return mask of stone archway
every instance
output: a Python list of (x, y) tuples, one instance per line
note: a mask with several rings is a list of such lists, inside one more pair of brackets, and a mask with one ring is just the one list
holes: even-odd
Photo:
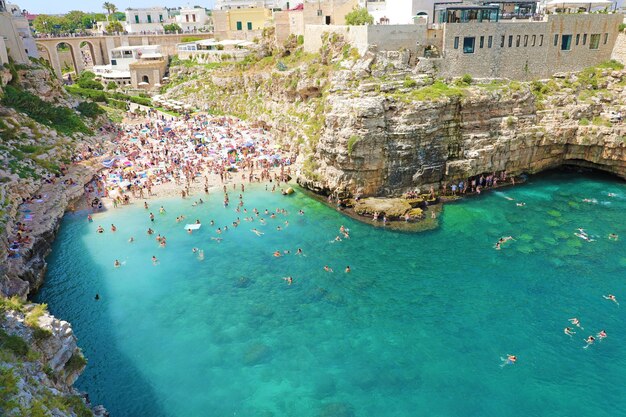
[(76, 55), (78, 52), (75, 47), (69, 42), (62, 41), (55, 44), (55, 51), (58, 58), (62, 78), (66, 78), (69, 74), (74, 80), (80, 72), (82, 65), (80, 67), (78, 62), (82, 63), (83, 62), (78, 60)]
[(87, 41), (83, 41), (79, 43), (80, 57), (82, 61), (84, 69), (91, 69), (96, 63), (96, 56), (94, 46), (91, 42)]

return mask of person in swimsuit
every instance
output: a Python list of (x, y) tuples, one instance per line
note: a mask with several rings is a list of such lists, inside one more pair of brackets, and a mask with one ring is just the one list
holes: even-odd
[(324, 269), (327, 272), (333, 272), (332, 268), (331, 268), (326, 265), (325, 264)]
[(507, 365), (511, 365), (516, 363), (517, 359), (518, 358), (514, 355), (509, 354), (508, 353), (506, 358), (501, 358), (502, 364), (499, 366), (503, 367)]
[(114, 267), (117, 268), (121, 266), (121, 265), (120, 261), (116, 259), (114, 263)]
[(153, 255), (152, 257), (152, 261), (153, 265), (157, 265), (159, 261), (158, 260), (156, 257), (156, 256)]
[(567, 327), (564, 329), (564, 333), (569, 336), (571, 337), (575, 334), (577, 334), (571, 329), (573, 328)]
[(606, 330), (601, 330), (601, 331), (597, 333), (597, 337), (601, 340), (607, 337), (607, 335), (605, 331)]
[(104, 233), (104, 228), (103, 230), (102, 226), (98, 226), (97, 231), (97, 233)]
[(586, 349), (592, 344), (594, 343), (595, 339), (593, 336), (589, 336), (586, 340), (585, 338), (586, 345), (582, 347), (585, 349)]
[(585, 329), (582, 326), (581, 328), (580, 321), (576, 318), (571, 318), (567, 320), (571, 322), (571, 323), (575, 325), (579, 328), (583, 330)]
[(608, 300), (612, 301), (619, 306), (619, 304), (616, 298), (613, 294), (609, 294), (607, 295), (603, 295), (603, 299), (604, 298)]
[(289, 277), (284, 277), (283, 280), (284, 280), (289, 284), (287, 285), (291, 285), (293, 281), (293, 279), (290, 275)]

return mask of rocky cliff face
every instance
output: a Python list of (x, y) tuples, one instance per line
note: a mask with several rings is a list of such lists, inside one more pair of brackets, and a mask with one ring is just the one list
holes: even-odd
[(394, 196), (416, 188), (423, 188), (466, 179), (471, 176), (505, 170), (511, 174), (534, 173), (564, 164), (574, 164), (598, 168), (626, 179), (626, 129), (608, 110), (619, 112), (626, 95), (625, 85), (626, 73), (615, 64), (577, 74), (562, 74), (552, 80), (527, 84), (497, 80), (480, 82), (469, 79), (443, 83), (412, 74), (404, 63), (405, 59), (399, 53), (391, 63), (393, 70), (389, 71), (389, 55), (385, 64), (387, 70), (382, 77), (371, 77), (374, 68), (381, 66), (380, 57), (370, 57), (368, 65), (370, 77), (361, 82), (356, 71), (337, 72), (331, 84), (335, 89), (327, 98), (326, 120), (319, 143), (307, 169), (303, 169), (300, 183), (319, 192), (346, 195)]
[[(86, 361), (76, 343), (76, 339), (69, 324), (58, 320), (48, 314), (41, 305), (24, 305), (14, 299), (3, 301), (0, 311), (0, 395), (0, 415), (8, 417), (50, 415), (60, 417), (85, 417), (94, 415), (81, 394), (71, 386), (84, 368)], [(105, 415), (105, 410), (100, 407), (95, 410), (95, 415)]]

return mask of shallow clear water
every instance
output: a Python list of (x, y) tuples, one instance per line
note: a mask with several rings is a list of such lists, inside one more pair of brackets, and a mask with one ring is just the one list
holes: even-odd
[[(611, 416), (626, 415), (626, 221), (626, 185), (612, 178), (558, 173), (532, 179), (525, 185), (494, 192), (445, 207), (440, 230), (419, 234), (402, 234), (364, 225), (346, 218), (300, 193), (288, 198), (259, 189), (245, 192), (245, 208), (286, 208), (291, 214), (267, 220), (267, 226), (245, 222), (223, 234), (221, 244), (209, 238), (217, 235), (207, 222), (214, 218), (217, 227), (229, 224), (237, 217), (234, 208), (222, 208), (220, 195), (213, 194), (204, 205), (194, 208), (179, 199), (150, 203), (156, 219), (153, 229), (167, 236), (168, 248), (162, 248), (144, 232), (151, 225), (147, 213), (140, 204), (96, 215), (94, 223), (87, 223), (85, 214), (66, 215), (51, 257), (46, 283), (36, 299), (47, 302), (52, 313), (71, 322), (90, 364), (76, 385), (89, 392), (93, 402), (105, 404), (113, 416), (295, 416), (299, 417), (336, 416)], [(174, 219), (179, 213), (205, 224), (191, 236)], [(579, 317), (585, 329), (571, 338), (562, 333), (570, 317)], [(583, 338), (604, 328), (608, 339), (582, 350)], [(350, 229), (351, 239), (330, 244), (342, 224)], [(589, 243), (573, 235), (579, 226), (598, 237)], [(516, 237), (499, 252), (492, 247), (501, 235)], [(501, 368), (501, 355), (517, 354), (519, 363)], [(623, 299), (623, 309), (601, 297), (610, 292)], [(204, 248), (205, 259), (199, 262), (191, 248)], [(292, 254), (274, 259), (272, 251), (290, 249)], [(621, 235), (617, 243), (606, 238), (611, 231)], [(259, 238), (250, 231), (253, 226), (266, 233)], [(100, 223), (107, 230), (101, 236), (94, 231)], [(275, 228), (286, 220), (290, 225), (281, 232)], [(150, 256), (157, 255), (161, 263), (153, 267)], [(115, 258), (125, 262), (121, 268), (113, 268)], [(597, 204), (581, 202), (584, 197), (597, 199)], [(299, 246), (307, 257), (292, 255)], [(162, 203), (168, 211), (164, 216), (157, 213)], [(115, 234), (109, 231), (111, 222), (119, 228)], [(293, 275), (293, 286), (281, 279)], [(335, 273), (322, 270), (327, 263)], [(239, 193), (230, 195), (234, 205)]]

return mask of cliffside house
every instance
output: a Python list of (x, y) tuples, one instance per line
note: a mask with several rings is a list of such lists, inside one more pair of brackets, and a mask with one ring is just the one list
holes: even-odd
[(146, 89), (159, 86), (167, 70), (167, 58), (163, 56), (159, 45), (145, 45), (141, 46), (124, 46), (111, 49), (109, 53), (110, 65), (98, 65), (93, 67), (94, 73), (101, 78), (104, 83), (114, 82), (119, 86), (129, 86)]

